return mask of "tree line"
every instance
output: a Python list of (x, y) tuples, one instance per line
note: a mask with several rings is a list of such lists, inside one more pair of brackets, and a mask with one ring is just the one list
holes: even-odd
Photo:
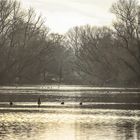
[(110, 28), (106, 26), (100, 27), (88, 25), (71, 28), (66, 34), (62, 35), (56, 33), (52, 33), (46, 25), (44, 19), (31, 8), (26, 10), (21, 7), (20, 3), (14, 0), (0, 0), (0, 85), (19, 84), (45, 84), (49, 83), (76, 84), (88, 84), (96, 86), (140, 86), (140, 25), (138, 17), (139, 15), (139, 5), (137, 0), (119, 0), (113, 4), (110, 10), (116, 17)]

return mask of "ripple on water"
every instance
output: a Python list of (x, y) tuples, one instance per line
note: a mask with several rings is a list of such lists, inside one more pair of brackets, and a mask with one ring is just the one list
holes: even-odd
[[(80, 112), (78, 113), (74, 113), (74, 110), (63, 110), (64, 109), (60, 110), (64, 113), (60, 113), (56, 111), (55, 113), (43, 113), (35, 112), (37, 113), (25, 112), (14, 112), (0, 113), (0, 139), (3, 140), (39, 140), (94, 140), (129, 140), (139, 140), (140, 138), (140, 111), (136, 111), (114, 110), (97, 110), (99, 109), (94, 110), (86, 109), (88, 110), (75, 109), (75, 112)], [(68, 111), (73, 113), (66, 113), (64, 112)]]

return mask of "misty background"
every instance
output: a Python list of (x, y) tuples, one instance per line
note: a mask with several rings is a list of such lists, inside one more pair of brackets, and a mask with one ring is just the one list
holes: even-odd
[[(123, 0), (113, 1), (108, 10), (109, 11), (107, 17), (102, 24), (94, 18), (95, 15), (101, 19), (100, 15), (104, 14), (102, 10), (101, 11), (97, 10), (93, 15), (93, 21), (89, 22), (84, 18), (79, 22), (66, 25), (66, 24), (63, 25), (63, 20), (56, 13), (57, 20), (61, 20), (62, 24), (61, 27), (64, 26), (65, 30), (70, 26), (78, 24), (78, 26), (72, 27), (65, 32), (64, 30), (58, 31), (58, 33), (51, 31), (47, 23), (47, 14), (42, 16), (35, 8), (25, 8), (24, 4), (22, 5), (20, 1), (8, 0), (0, 0), (0, 85), (27, 84), (79, 84), (98, 86), (140, 86), (140, 13), (138, 0)], [(79, 11), (84, 8), (79, 6)], [(66, 17), (69, 18), (69, 13)], [(57, 32), (58, 26), (56, 30)]]

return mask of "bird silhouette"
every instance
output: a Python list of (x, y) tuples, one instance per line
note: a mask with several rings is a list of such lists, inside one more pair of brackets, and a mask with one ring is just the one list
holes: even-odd
[(84, 103), (80, 102), (79, 105), (82, 105)]
[(38, 107), (40, 107), (41, 103), (41, 98), (39, 96), (38, 100), (37, 104), (38, 102)]
[(61, 102), (61, 105), (64, 105), (64, 102)]
[(11, 100), (9, 104), (11, 106), (13, 106), (13, 102)]

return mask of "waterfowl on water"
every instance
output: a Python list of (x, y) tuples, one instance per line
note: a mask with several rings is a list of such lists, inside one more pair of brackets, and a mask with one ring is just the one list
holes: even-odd
[(38, 107), (40, 107), (41, 103), (41, 98), (39, 96), (38, 100), (37, 104), (38, 102)]
[(11, 100), (9, 104), (11, 106), (13, 106), (13, 102)]
[(64, 102), (61, 102), (61, 105), (64, 105)]
[(79, 105), (82, 105), (84, 103), (80, 102)]

